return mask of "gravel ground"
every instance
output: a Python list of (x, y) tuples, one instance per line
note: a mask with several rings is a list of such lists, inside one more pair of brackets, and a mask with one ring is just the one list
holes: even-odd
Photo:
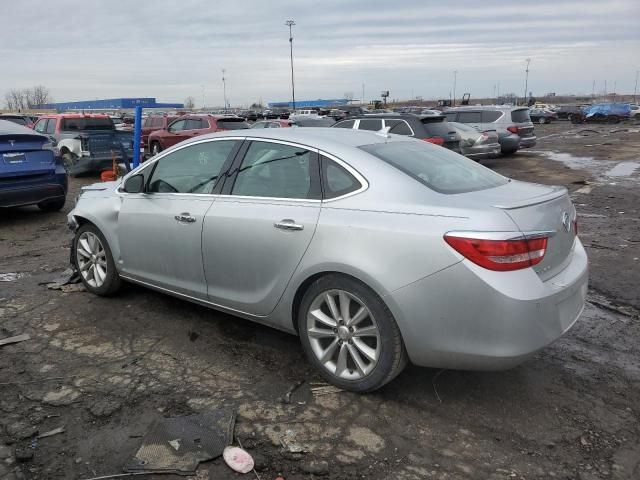
[[(436, 479), (640, 479), (640, 288), (640, 258), (639, 169), (640, 129), (636, 126), (575, 126), (562, 122), (535, 128), (540, 140), (535, 149), (484, 163), (511, 178), (568, 186), (579, 211), (580, 234), (591, 258), (591, 288), (583, 317), (569, 333), (522, 365), (506, 372), (489, 373), (407, 368), (395, 381), (373, 394), (361, 395), (343, 392), (315, 395), (312, 389), (323, 383), (304, 358), (296, 337), (131, 285), (119, 297), (104, 299), (82, 292), (61, 292), (38, 285), (67, 266), (69, 237), (64, 220), (81, 185), (94, 182), (94, 178), (74, 179), (65, 212), (44, 214), (33, 207), (0, 212), (0, 273), (20, 273), (16, 281), (0, 282), (0, 338), (25, 333), (32, 339), (0, 348), (0, 479), (82, 479), (118, 473), (140, 445), (141, 438), (154, 420), (230, 406), (237, 410), (235, 435), (255, 458), (260, 479), (273, 479), (279, 472), (289, 479), (317, 478)], [(218, 459), (200, 465), (197, 480), (238, 478)], [(41, 439), (37, 436), (63, 426), (64, 432)], [(302, 381), (286, 404), (285, 393)], [(151, 475), (145, 478), (185, 478), (171, 475)]]

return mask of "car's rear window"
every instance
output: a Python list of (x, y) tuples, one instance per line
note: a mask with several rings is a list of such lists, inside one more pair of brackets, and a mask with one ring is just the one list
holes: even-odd
[(237, 119), (233, 119), (217, 120), (217, 127), (223, 129), (229, 130), (242, 129), (246, 129), (250, 128), (249, 124), (245, 122), (241, 117)]
[(517, 110), (513, 110), (511, 113), (512, 121), (516, 123), (523, 123), (530, 122), (529, 111), (528, 109), (519, 109)]
[(65, 131), (72, 130), (112, 130), (115, 128), (111, 118), (102, 118), (80, 117), (78, 118), (62, 118), (61, 130)]
[(427, 187), (439, 193), (446, 194), (464, 193), (492, 188), (508, 183), (508, 179), (477, 163), (447, 149), (416, 141), (403, 141), (400, 142), (379, 143), (358, 147), (370, 154), (390, 164)]
[(445, 117), (442, 117), (442, 119), (437, 121), (432, 119), (421, 119), (421, 122), (428, 135), (432, 137), (441, 136), (447, 136), (448, 134), (455, 133), (455, 128), (452, 127), (450, 123), (444, 120)]

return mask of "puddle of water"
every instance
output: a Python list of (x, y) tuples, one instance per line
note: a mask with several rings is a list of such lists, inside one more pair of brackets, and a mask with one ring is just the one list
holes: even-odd
[(636, 162), (623, 162), (618, 164), (614, 167), (606, 172), (605, 175), (612, 177), (629, 176), (633, 174), (636, 170), (640, 169), (640, 163)]

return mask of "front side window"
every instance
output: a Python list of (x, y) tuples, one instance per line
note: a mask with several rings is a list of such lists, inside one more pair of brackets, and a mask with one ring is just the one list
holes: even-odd
[(312, 181), (312, 167), (314, 154), (303, 148), (282, 144), (267, 142), (254, 141), (247, 151), (237, 175), (232, 191), (232, 195), (247, 196), (304, 199), (318, 198), (319, 192), (316, 182)]
[(192, 130), (201, 129), (202, 127), (202, 120), (200, 119), (187, 119), (185, 125), (184, 130)]
[(343, 121), (335, 124), (333, 127), (336, 128), (341, 128), (352, 129), (355, 123), (355, 120), (346, 120), (348, 121)]
[(46, 119), (41, 119), (35, 124), (34, 129), (36, 131), (40, 133), (45, 133), (46, 129), (46, 124), (48, 120)]
[(168, 128), (168, 131), (173, 132), (177, 132), (181, 131), (185, 129), (185, 125), (187, 121), (188, 120), (178, 120), (170, 125)]
[(200, 143), (180, 149), (158, 160), (147, 187), (147, 192), (156, 193), (180, 193), (203, 194), (211, 193), (221, 173), (226, 161), (236, 142), (235, 140), (225, 140)]
[(323, 199), (330, 199), (345, 195), (357, 190), (362, 186), (358, 180), (342, 166), (326, 157), (322, 156), (321, 163), (323, 190)]
[(425, 186), (439, 193), (448, 194), (464, 193), (496, 187), (508, 183), (508, 179), (475, 162), (444, 148), (434, 147), (423, 142), (411, 141), (398, 141), (394, 142), (365, 145), (359, 148), (388, 163)]

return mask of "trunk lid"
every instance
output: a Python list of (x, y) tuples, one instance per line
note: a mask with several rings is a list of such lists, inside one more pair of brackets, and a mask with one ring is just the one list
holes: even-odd
[(42, 149), (42, 146), (45, 142), (46, 138), (38, 134), (8, 134), (0, 133), (0, 178), (9, 178), (42, 175), (44, 174), (48, 175), (54, 172), (56, 167), (56, 163), (54, 154), (52, 150)]
[[(552, 232), (548, 238), (546, 253), (542, 262), (533, 267), (543, 281), (553, 277), (565, 268), (569, 261), (569, 257), (575, 241), (576, 236), (573, 223), (576, 218), (576, 212), (566, 188), (511, 181), (510, 183), (490, 190), (485, 191), (486, 199), (494, 207), (503, 210), (523, 233), (542, 232)], [(484, 192), (475, 192), (476, 195)]]

